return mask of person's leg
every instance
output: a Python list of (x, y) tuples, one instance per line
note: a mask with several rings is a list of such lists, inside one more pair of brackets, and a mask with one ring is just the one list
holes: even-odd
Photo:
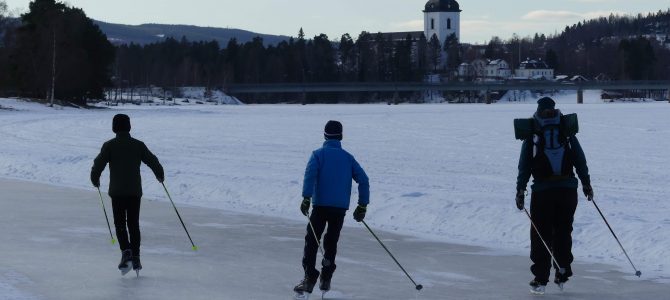
[(319, 241), (326, 225), (326, 217), (323, 210), (319, 207), (314, 207), (310, 216), (311, 223), (314, 227), (315, 233), (312, 231), (312, 227), (308, 223), (305, 238), (305, 242), (304, 253), (302, 261), (303, 268), (305, 272), (305, 277), (315, 280), (319, 276), (319, 272), (315, 267), (318, 248), (317, 237)]
[(141, 237), (139, 221), (141, 201), (140, 197), (135, 198), (129, 198), (127, 209), (127, 224), (129, 233), (130, 247), (133, 253), (133, 256), (140, 256), (140, 249)]
[(561, 267), (565, 268), (566, 272), (561, 277), (561, 281), (565, 281), (572, 275), (571, 264), (574, 258), (571, 251), (572, 245), (572, 235), (574, 216), (576, 209), (578, 200), (577, 199), (577, 189), (562, 189), (556, 193), (558, 197), (557, 197), (554, 222), (554, 240), (555, 242), (553, 246), (556, 260)]
[(345, 212), (334, 210), (328, 214), (328, 226), (327, 231), (324, 237), (324, 259), (322, 262), (322, 278), (329, 279), (331, 278), (336, 268), (335, 259), (337, 252), (337, 246), (339, 239), (341, 230), (344, 222)]
[(124, 197), (112, 197), (112, 204), (114, 223), (117, 239), (121, 251), (123, 251), (130, 248), (130, 243), (128, 238), (128, 234), (126, 228), (126, 215), (128, 199)]
[(534, 192), (531, 195), (531, 202), (530, 209), (531, 217), (538, 230), (540, 235), (536, 231), (531, 224), (531, 248), (530, 257), (533, 263), (530, 269), (535, 276), (535, 280), (544, 286), (548, 282), (551, 268), (551, 257), (544, 245), (540, 237), (541, 236), (551, 250), (553, 215), (552, 195), (553, 191), (549, 190), (550, 191)]

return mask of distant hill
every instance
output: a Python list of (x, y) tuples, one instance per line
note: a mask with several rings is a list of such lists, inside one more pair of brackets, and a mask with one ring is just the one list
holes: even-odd
[(115, 44), (127, 44), (131, 43), (144, 44), (159, 42), (169, 37), (180, 39), (184, 36), (190, 41), (207, 41), (216, 40), (223, 48), (231, 38), (235, 38), (240, 42), (247, 42), (258, 36), (262, 37), (265, 44), (275, 44), (290, 38), (287, 36), (282, 36), (262, 34), (256, 33), (249, 31), (237, 29), (206, 27), (201, 27), (189, 25), (174, 25), (154, 24), (128, 25), (109, 23), (95, 20), (94, 21), (107, 36), (110, 41)]

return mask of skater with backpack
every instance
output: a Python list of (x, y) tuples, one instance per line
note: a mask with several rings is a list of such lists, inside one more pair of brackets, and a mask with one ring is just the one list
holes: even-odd
[[(369, 201), (369, 184), (367, 175), (354, 157), (342, 148), (341, 144), (343, 128), (341, 123), (337, 121), (328, 121), (324, 130), (325, 141), (322, 147), (313, 152), (306, 167), (303, 185), (303, 200), (300, 207), (301, 212), (309, 218), (305, 240), (304, 253), (302, 261), (305, 277), (294, 289), (297, 298), (304, 298), (306, 293), (311, 294), (318, 278), (320, 278), (319, 288), (324, 292), (329, 291), (332, 277), (336, 268), (335, 259), (337, 251), (337, 246), (345, 215), (350, 205), (352, 180), (357, 182), (359, 195), (358, 204), (353, 214), (354, 219), (359, 222), (364, 219)], [(315, 268), (317, 252), (320, 246), (320, 241), (327, 224), (328, 228), (323, 240), (323, 256), (321, 273)], [(313, 204), (313, 211), (309, 215), (309, 207)]]
[(527, 184), (532, 174), (533, 178), (530, 207), (531, 229), (531, 248), (530, 257), (533, 263), (530, 269), (535, 277), (530, 283), (532, 293), (543, 294), (549, 280), (552, 263), (556, 269), (554, 281), (561, 289), (572, 275), (571, 265), (573, 261), (572, 248), (572, 227), (578, 199), (577, 189), (578, 183), (574, 170), (582, 183), (583, 193), (590, 202), (593, 198), (593, 190), (591, 186), (589, 172), (585, 155), (576, 136), (578, 129), (576, 114), (563, 115), (560, 110), (555, 109), (555, 102), (549, 96), (538, 100), (538, 107), (532, 119), (515, 119), (515, 131), (517, 139), (523, 140), (518, 169), (516, 203), (518, 210), (525, 210), (524, 201)]
[(143, 142), (133, 138), (130, 135), (131, 126), (129, 117), (124, 114), (116, 114), (113, 119), (112, 129), (116, 137), (104, 143), (100, 152), (94, 161), (90, 176), (92, 184), (96, 187), (100, 188), (100, 177), (107, 164), (109, 164), (110, 174), (109, 195), (112, 199), (112, 203), (114, 222), (117, 237), (122, 254), (121, 261), (118, 266), (124, 276), (131, 268), (137, 272), (142, 269), (140, 258), (140, 247), (141, 237), (139, 223), (140, 208), (142, 193), (140, 170), (141, 163), (148, 165), (159, 182), (164, 182), (164, 171), (158, 159), (147, 147)]

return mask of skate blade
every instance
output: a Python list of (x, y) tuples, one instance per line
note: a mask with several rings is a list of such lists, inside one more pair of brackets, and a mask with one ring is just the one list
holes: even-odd
[(559, 283), (558, 286), (561, 292), (565, 291), (564, 290), (564, 284), (566, 283)]
[(127, 263), (125, 268), (119, 268), (119, 269), (121, 272), (122, 276), (127, 274), (132, 268), (130, 264), (131, 263)]
[(309, 299), (310, 293), (305, 292), (301, 293), (296, 292), (294, 296), (294, 299), (297, 300), (307, 300)]
[(139, 270), (135, 270), (136, 274), (136, 277), (139, 278)]
[(545, 291), (540, 291), (532, 289), (530, 289), (530, 293), (534, 295), (544, 295), (545, 293)]

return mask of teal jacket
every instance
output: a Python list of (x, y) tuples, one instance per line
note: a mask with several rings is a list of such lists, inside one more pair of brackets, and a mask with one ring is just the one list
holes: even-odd
[[(527, 139), (523, 141), (518, 167), (517, 190), (526, 190), (527, 185), (532, 173), (533, 163), (533, 149), (534, 147), (532, 139)], [(570, 146), (566, 154), (571, 156), (573, 164), (577, 174), (583, 185), (590, 185), (590, 177), (584, 152), (576, 136), (572, 136), (568, 140)], [(537, 192), (557, 188), (578, 188), (578, 180), (572, 175), (567, 178), (556, 180), (539, 180), (534, 178), (531, 190)]]
[(108, 162), (110, 167), (110, 174), (109, 195), (112, 197), (142, 197), (142, 188), (140, 172), (141, 163), (144, 163), (150, 167), (158, 180), (161, 181), (165, 178), (163, 168), (157, 158), (147, 147), (144, 143), (131, 137), (129, 133), (118, 133), (116, 137), (104, 143), (98, 156), (96, 157), (90, 174), (91, 180), (94, 185), (99, 184), (99, 179)]

